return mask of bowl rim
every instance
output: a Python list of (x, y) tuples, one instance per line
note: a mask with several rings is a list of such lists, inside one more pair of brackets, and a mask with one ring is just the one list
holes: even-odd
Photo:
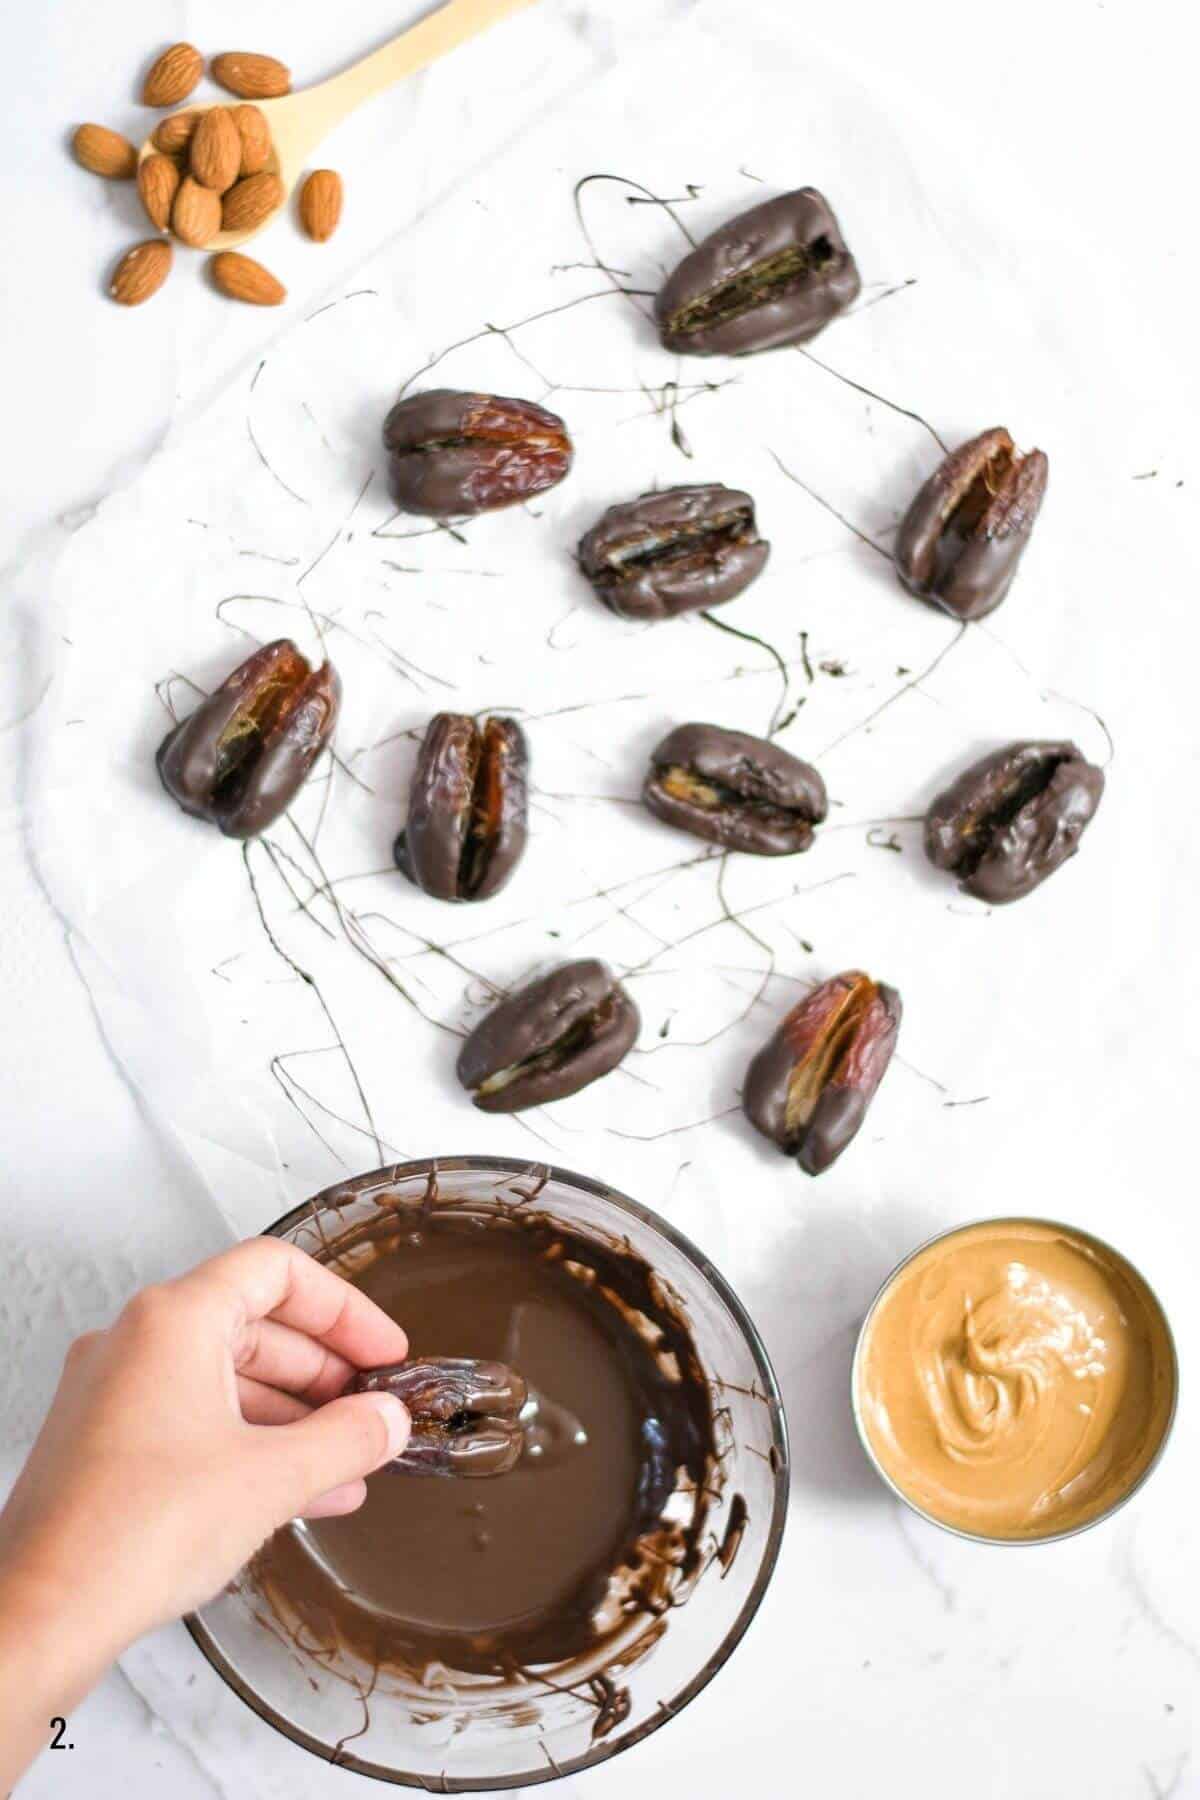
[[(868, 1461), (886, 1487), (910, 1510), (925, 1521), (965, 1541), (988, 1546), (1028, 1549), (1065, 1541), (1111, 1520), (1141, 1489), (1161, 1462), (1174, 1429), (1179, 1402), (1180, 1368), (1177, 1344), (1167, 1311), (1156, 1289), (1129, 1256), (1092, 1230), (1051, 1217), (1023, 1212), (972, 1219), (936, 1231), (905, 1254), (884, 1278), (871, 1301), (858, 1332), (850, 1374), (850, 1403), (857, 1434)], [(1078, 1524), (1037, 1537), (1006, 1537), (981, 1534), (948, 1523), (919, 1505), (886, 1471), (873, 1448), (859, 1402), (859, 1375), (869, 1331), (879, 1307), (906, 1269), (927, 1250), (950, 1238), (983, 1227), (1032, 1225), (1053, 1229), (1098, 1247), (1139, 1281), (1162, 1322), (1172, 1387), (1170, 1404), (1158, 1445), (1135, 1481), (1104, 1510)]]
[[(452, 1171), (476, 1171), (523, 1177), (535, 1172), (603, 1201), (649, 1225), (675, 1247), (706, 1280), (733, 1319), (750, 1351), (767, 1407), (774, 1457), (771, 1517), (759, 1567), (750, 1591), (718, 1648), (669, 1705), (660, 1702), (655, 1713), (614, 1744), (603, 1739), (577, 1758), (523, 1774), (484, 1778), (440, 1776), (438, 1793), (483, 1793), (526, 1788), (576, 1774), (627, 1751), (679, 1715), (729, 1661), (758, 1612), (777, 1565), (788, 1516), (790, 1454), (785, 1410), (778, 1382), (758, 1329), (728, 1281), (692, 1240), (656, 1212), (605, 1183), (545, 1161), (471, 1154), (410, 1159), (337, 1182), (275, 1219), (260, 1235), (283, 1237), (306, 1220), (326, 1198)], [(189, 1613), (183, 1621), (198, 1649), (234, 1694), (276, 1731), (327, 1764), (391, 1784), (429, 1791), (432, 1778), (394, 1770), (322, 1743), (298, 1725), (284, 1719), (248, 1685), (213, 1639), (199, 1613)]]

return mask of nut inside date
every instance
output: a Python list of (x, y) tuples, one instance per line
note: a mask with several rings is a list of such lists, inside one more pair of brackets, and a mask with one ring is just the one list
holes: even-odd
[(455, 1358), (415, 1358), (403, 1363), (361, 1372), (350, 1384), (350, 1392), (386, 1391), (404, 1402), (412, 1417), (412, 1431), (405, 1451), (388, 1466), (401, 1474), (474, 1478), (503, 1474), (517, 1464), (525, 1444), (520, 1415), (529, 1394), (524, 1379), (505, 1365), (491, 1361)]
[(601, 601), (618, 616), (639, 619), (669, 618), (689, 610), (724, 603), (743, 591), (761, 571), (769, 557), (769, 546), (758, 534), (753, 499), (744, 492), (709, 483), (654, 491), (609, 508), (578, 544), (579, 565)]
[(676, 336), (687, 336), (707, 327), (740, 317), (770, 299), (784, 297), (802, 283), (829, 270), (836, 258), (836, 251), (829, 237), (822, 233), (806, 244), (797, 244), (761, 260), (678, 308), (666, 321), (667, 328)]
[(727, 221), (687, 255), (659, 290), (654, 307), (664, 347), (690, 354), (744, 354), (809, 340), (854, 300), (861, 288), (857, 268), (827, 200), (813, 188), (803, 188), (781, 195)]
[(847, 972), (825, 981), (791, 1011), (749, 1067), (742, 1104), (751, 1123), (812, 1176), (823, 1172), (840, 1156), (861, 1127), (870, 1102), (892, 1058), (901, 1018), (900, 995), (858, 971)]
[(618, 581), (635, 568), (668, 561), (701, 563), (709, 560), (725, 546), (751, 541), (755, 534), (753, 505), (748, 503), (712, 513), (709, 517), (657, 530), (649, 529), (607, 549), (601, 559), (613, 582)]
[(569, 1067), (574, 1059), (609, 1036), (617, 1019), (618, 1002), (614, 994), (609, 994), (593, 1010), (582, 1015), (545, 1047), (485, 1078), (475, 1091), (477, 1101), (501, 1095), (517, 1082), (534, 1080), (541, 1076), (556, 1076)]
[(643, 791), (644, 802), (655, 816), (698, 837), (748, 854), (785, 855), (805, 851), (813, 841), (814, 827), (826, 817), (828, 801), (824, 784), (816, 769), (766, 739), (696, 722), (677, 727), (655, 748)]
[(468, 1036), (458, 1057), (457, 1075), (479, 1109), (491, 1112), (515, 1112), (573, 1094), (616, 1067), (634, 1043), (641, 1020), (631, 999), (602, 962), (587, 960), (564, 965), (505, 999)]

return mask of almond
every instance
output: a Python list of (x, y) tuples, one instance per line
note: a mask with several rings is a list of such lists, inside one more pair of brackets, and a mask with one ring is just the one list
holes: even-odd
[(219, 54), (210, 61), (209, 71), (212, 79), (221, 86), (245, 99), (252, 100), (281, 96), (291, 91), (291, 72), (285, 65), (273, 57), (250, 52), (236, 51)]
[(200, 116), (191, 138), (189, 154), (191, 173), (200, 184), (219, 194), (225, 192), (238, 177), (241, 163), (242, 147), (240, 135), (228, 109), (220, 106), (214, 106)]
[(171, 227), (177, 237), (190, 247), (203, 248), (217, 235), (221, 227), (221, 200), (215, 192), (199, 183), (190, 175), (181, 181), (172, 207)]
[(242, 150), (240, 173), (243, 177), (260, 173), (265, 169), (270, 158), (272, 146), (270, 131), (266, 117), (256, 105), (242, 104), (231, 108), (231, 115), (241, 138)]
[(152, 141), (157, 149), (167, 155), (175, 157), (182, 156), (187, 150), (200, 115), (197, 110), (191, 109), (177, 113), (161, 121), (152, 134)]
[(174, 160), (165, 154), (155, 152), (144, 158), (138, 167), (137, 180), (139, 192), (145, 210), (152, 223), (160, 230), (168, 229), (174, 199), (181, 180), (180, 171)]
[(153, 107), (173, 107), (193, 92), (203, 74), (203, 59), (199, 51), (189, 43), (181, 42), (168, 47), (153, 63), (144, 80), (141, 97), (143, 104)]
[(229, 298), (255, 305), (279, 305), (286, 297), (286, 291), (282, 284), (260, 263), (240, 253), (225, 251), (214, 255), (211, 260), (212, 277), (219, 290)]
[(86, 123), (79, 126), (73, 135), (72, 146), (75, 158), (86, 170), (109, 179), (128, 179), (134, 176), (137, 166), (137, 153), (132, 144), (121, 134), (98, 124)]
[(247, 232), (256, 229), (280, 207), (284, 198), (283, 183), (277, 175), (263, 172), (246, 178), (236, 183), (225, 195), (222, 202), (222, 230), (229, 232)]
[(120, 304), (128, 306), (140, 305), (155, 294), (163, 285), (171, 269), (173, 258), (172, 246), (165, 239), (157, 238), (142, 242), (126, 252), (116, 267), (109, 288), (110, 295)]
[(323, 242), (329, 239), (336, 229), (341, 215), (343, 199), (343, 182), (338, 172), (319, 168), (311, 173), (302, 186), (299, 203), (300, 221), (305, 232), (314, 241)]

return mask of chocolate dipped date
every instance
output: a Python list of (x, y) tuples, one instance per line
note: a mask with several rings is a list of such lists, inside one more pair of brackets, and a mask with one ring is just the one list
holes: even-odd
[(810, 340), (857, 298), (861, 284), (857, 267), (826, 199), (814, 188), (803, 188), (766, 201), (726, 222), (684, 257), (656, 295), (655, 309), (661, 341), (668, 350), (701, 355), (750, 353)]
[(932, 802), (925, 819), (925, 851), (933, 865), (956, 874), (963, 890), (993, 904), (1007, 904), (1029, 894), (1078, 851), (1081, 837), (1099, 805), (1106, 781), (1102, 769), (1087, 762), (1075, 743), (1064, 741), (1020, 741), (987, 755), (969, 767)]
[(756, 855), (787, 855), (807, 850), (813, 841), (814, 827), (827, 817), (827, 791), (817, 770), (769, 740), (712, 725), (693, 722), (674, 728), (654, 750), (643, 790), (644, 803), (655, 816), (698, 837), (730, 849)]
[(524, 399), (438, 388), (399, 399), (386, 417), (382, 436), (389, 455), (389, 476), (392, 496), (402, 511), (439, 518), (467, 517), (526, 501), (560, 482), (569, 471), (574, 451), (562, 418)]
[(426, 731), (412, 779), (407, 822), (393, 844), (395, 864), (414, 884), (433, 897), (453, 901), (478, 901), (491, 897), (507, 883), (523, 853), (527, 838), (528, 751), (525, 735), (515, 720), (491, 716), (481, 726), (468, 715), (442, 713), (435, 715)]
[(604, 963), (588, 959), (565, 964), (502, 1000), (468, 1035), (457, 1058), (457, 1076), (479, 1109), (488, 1112), (516, 1112), (573, 1094), (617, 1067), (635, 1041), (641, 1021), (635, 1005)]
[(656, 620), (723, 603), (736, 597), (756, 578), (767, 562), (770, 545), (758, 536), (753, 499), (747, 493), (717, 484), (686, 485), (644, 494), (634, 500), (610, 507), (578, 543), (579, 565), (599, 598), (614, 613), (627, 619)]
[(262, 832), (291, 804), (335, 729), (341, 694), (339, 676), (328, 661), (314, 670), (292, 641), (281, 638), (258, 649), (162, 741), (155, 760), (163, 786), (185, 812), (216, 824), (225, 835), (244, 840)]
[(848, 971), (825, 981), (788, 1013), (770, 1040), (750, 1063), (742, 1102), (749, 1121), (812, 1176), (819, 1175), (833, 1164), (856, 1135), (894, 1052), (902, 1011), (899, 993), (858, 971)]
[(524, 1434), (519, 1422), (470, 1419), (453, 1428), (415, 1422), (403, 1454), (387, 1466), (398, 1473), (417, 1476), (468, 1478), (487, 1478), (507, 1473), (521, 1460), (524, 1444)]
[(363, 1371), (351, 1382), (348, 1392), (387, 1391), (404, 1402), (412, 1417), (412, 1431), (404, 1452), (387, 1466), (401, 1474), (479, 1479), (505, 1473), (519, 1461), (525, 1442), (520, 1416), (529, 1392), (522, 1377), (501, 1363), (463, 1358), (415, 1358), (403, 1363)]
[(1040, 511), (1048, 479), (1048, 459), (1040, 449), (1021, 454), (1006, 429), (999, 427), (987, 430), (950, 453), (920, 488), (900, 526), (894, 549), (895, 567), (905, 588), (962, 620), (980, 619), (995, 609), (1005, 598)]

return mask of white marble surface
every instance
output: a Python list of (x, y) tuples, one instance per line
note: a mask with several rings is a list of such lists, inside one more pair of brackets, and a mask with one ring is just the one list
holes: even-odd
[[(713, 1691), (628, 1759), (562, 1789), (725, 1793), (751, 1740), (760, 1750), (753, 1785), (773, 1796), (806, 1779), (834, 1797), (874, 1791), (1107, 1796), (1200, 1792), (1189, 1765), (1197, 1673), (1192, 1422), (1186, 1406), (1170, 1459), (1145, 1496), (1114, 1525), (1054, 1550), (1000, 1555), (947, 1541), (904, 1518), (871, 1482), (846, 1427), (841, 1390), (852, 1323), (884, 1265), (926, 1228), (989, 1207), (1030, 1118), (1039, 1123), (1026, 1203), (1086, 1219), (1138, 1254), (1169, 1298), (1187, 1351), (1198, 1242), (1189, 1193), (1188, 941), (1178, 901), (1196, 872), (1183, 798), (1197, 740), (1181, 696), (1195, 649), (1195, 561), (1178, 539), (1199, 470), (1186, 432), (1200, 395), (1191, 316), (1200, 264), (1189, 226), (1186, 69), (1152, 64), (1172, 15), (1166, 5), (1012, 5), (1003, 27), (931, 4), (897, 11), (852, 0), (814, 36), (785, 6), (757, 6), (754, 21), (780, 48), (761, 62), (827, 71), (862, 60), (887, 159), (877, 193), (906, 196), (931, 244), (947, 237), (946, 278), (968, 282), (962, 248), (978, 259), (979, 310), (1007, 354), (914, 348), (908, 396), (953, 434), (1013, 407), (1031, 436), (1047, 418), (1079, 453), (1055, 480), (1059, 527), (1041, 565), (1039, 611), (997, 615), (1004, 643), (1039, 671), (1068, 669), (1115, 729), (1121, 758), (1094, 851), (1104, 898), (1047, 996), (1024, 970), (1019, 999), (984, 1041), (911, 1038), (911, 1060), (969, 1099), (975, 1073), (1003, 1075), (997, 1105), (959, 1114), (972, 1135), (948, 1146), (917, 1079), (890, 1078), (880, 1147), (749, 1225), (702, 1179), (682, 1187), (671, 1214), (749, 1284), (777, 1215), (804, 1280), (752, 1292), (785, 1381), (799, 1468), (790, 1541), (763, 1620)], [(242, 1153), (207, 1162), (138, 1057), (118, 939), (74, 907), (116, 886), (100, 855), (92, 878), (62, 750), (82, 665), (53, 640), (66, 567), (73, 613), (86, 631), (90, 548), (102, 607), (141, 522), (177, 506), (171, 475), (221, 435), (247, 374), (264, 354), (288, 361), (288, 327), (380, 266), (405, 319), (404, 225), (431, 208), (464, 213), (499, 142), (557, 116), (564, 170), (584, 151), (592, 84), (607, 78), (620, 168), (674, 143), (654, 178), (700, 179), (679, 151), (693, 117), (715, 193), (736, 191), (714, 126), (672, 83), (672, 34), (735, 33), (738, 10), (726, 0), (649, 10), (622, 3), (599, 11), (547, 5), (345, 131), (330, 157), (349, 172), (368, 156), (396, 210), (353, 214), (330, 253), (311, 252), (282, 227), (271, 250), (295, 297), (282, 319), (228, 313), (193, 282), (132, 319), (99, 302), (94, 272), (129, 235), (130, 209), (63, 163), (60, 140), (75, 117), (137, 118), (109, 102), (160, 36), (279, 42), (267, 10), (123, 8), (118, 23), (65, 3), (24, 20), (6, 117), (25, 154), (7, 216), (53, 278), (5, 294), (11, 360), (4, 544), (9, 570), (2, 970), (11, 1020), (5, 1055), (4, 1431), (9, 1467), (37, 1420), (68, 1335), (107, 1316), (127, 1289), (218, 1244), (226, 1230), (209, 1196), (247, 1230), (319, 1167), (297, 1143), (294, 1176)], [(133, 1656), (71, 1721), (74, 1752), (44, 1756), (23, 1795), (345, 1793), (349, 1778), (323, 1771), (242, 1712), (176, 1631)], [(382, 35), (374, 9), (350, 4), (328, 18), (290, 19), (286, 53), (307, 79)], [(604, 1138), (604, 1112), (566, 1120), (554, 1154), (649, 1197), (644, 1159)], [(856, 162), (853, 242), (872, 242), (874, 275), (905, 277)], [(916, 898), (912, 830), (877, 882), (908, 920)], [(1162, 1106), (1159, 1154), (1139, 1160), (1130, 1120), (1137, 1094)], [(797, 146), (837, 107), (796, 84)], [(1032, 703), (1029, 685), (977, 669), (991, 705)], [(644, 100), (646, 71), (660, 76), (676, 124), (664, 135)], [(830, 694), (828, 741), (876, 698), (865, 683), (863, 708)], [(917, 439), (884, 439), (867, 474), (917, 455)], [(938, 646), (922, 618), (898, 660), (928, 660)], [(160, 1028), (180, 1032), (182, 987), (172, 974)], [(1078, 864), (1045, 899), (1061, 930)], [(30, 747), (46, 717), (57, 727), (31, 778)], [(1038, 188), (1063, 237), (1020, 206)], [(942, 711), (965, 703), (950, 682), (928, 710), (943, 733)], [(393, 379), (385, 342), (373, 338), (379, 392)], [(67, 1141), (80, 1151), (49, 1178), (44, 1160)], [(869, 158), (848, 115), (843, 158)], [(103, 494), (125, 489), (97, 526), (86, 515)], [(727, 720), (762, 729), (749, 696)], [(1127, 867), (1135, 845), (1151, 858), (1145, 883)], [(945, 767), (954, 737), (937, 736), (927, 757)], [(149, 578), (129, 601), (155, 620)], [(849, 659), (871, 675), (869, 631)], [(729, 109), (744, 104), (753, 74), (732, 85)], [(874, 955), (887, 929), (863, 915)], [(887, 632), (908, 625), (888, 595)], [(653, 1172), (660, 1194), (681, 1156)], [(961, 146), (947, 174), (937, 145)], [(584, 493), (556, 518), (577, 523)], [(203, 496), (224, 504), (219, 471)], [(1047, 1131), (1061, 1094), (1066, 1127)]]

